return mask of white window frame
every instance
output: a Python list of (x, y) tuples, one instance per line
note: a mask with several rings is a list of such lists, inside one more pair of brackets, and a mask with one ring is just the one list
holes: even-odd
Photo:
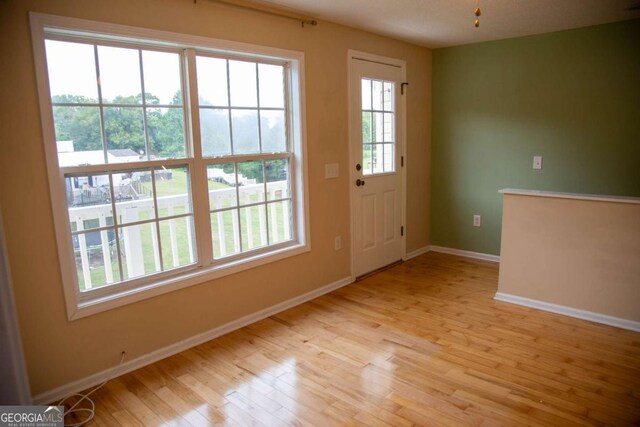
[[(58, 252), (68, 318), (72, 320), (204, 282), (310, 251), (310, 241), (305, 119), (304, 110), (304, 54), (300, 52), (210, 38), (30, 12), (30, 17), (36, 76), (38, 89), (42, 129)], [(89, 42), (128, 44), (141, 48), (147, 47), (183, 51), (187, 58), (185, 64), (195, 64), (195, 55), (201, 53), (240, 59), (286, 64), (288, 98), (286, 102), (289, 153), (270, 156), (277, 158), (290, 157), (290, 181), (292, 205), (293, 240), (221, 259), (213, 259), (206, 178), (207, 164), (241, 161), (236, 157), (202, 158), (201, 153), (196, 73), (195, 66), (185, 67), (183, 78), (190, 82), (184, 89), (186, 125), (185, 136), (187, 143), (187, 159), (156, 161), (88, 166), (86, 170), (99, 172), (114, 169), (130, 169), (139, 166), (147, 167), (157, 163), (168, 165), (188, 164), (191, 169), (191, 185), (195, 230), (208, 230), (207, 236), (198, 236), (196, 245), (198, 262), (194, 265), (97, 288), (88, 294), (80, 292), (77, 282), (77, 275), (66, 202), (64, 179), (65, 168), (59, 168), (45, 51), (45, 38), (52, 34), (59, 37), (69, 36), (86, 38)], [(247, 160), (266, 159), (271, 155), (261, 154), (254, 156), (244, 156)]]

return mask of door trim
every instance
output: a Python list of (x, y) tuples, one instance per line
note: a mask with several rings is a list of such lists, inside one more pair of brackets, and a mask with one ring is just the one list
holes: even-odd
[[(347, 53), (348, 109), (348, 136), (349, 162), (348, 166), (349, 174), (349, 188), (350, 242), (350, 267), (351, 277), (355, 280), (354, 271), (354, 261), (355, 253), (354, 249), (355, 233), (355, 228), (353, 210), (354, 205), (352, 184), (355, 180), (354, 171), (352, 166), (354, 163), (351, 137), (352, 133), (353, 114), (352, 109), (352, 89), (351, 80), (352, 64), (353, 60), (359, 60), (397, 67), (401, 69), (403, 83), (406, 81), (406, 61), (400, 59), (382, 56), (352, 49), (349, 49)], [(403, 236), (401, 236), (401, 260), (406, 260), (406, 239), (408, 232), (406, 221), (406, 171), (408, 163), (406, 152), (407, 152), (406, 124), (407, 110), (406, 94), (401, 96), (401, 107), (403, 111), (400, 127), (400, 134), (403, 142), (400, 155), (404, 157), (404, 165), (401, 169), (401, 188), (402, 192), (401, 205), (401, 221), (405, 231)]]
[(2, 371), (0, 387), (0, 405), (28, 405), (32, 403), (30, 388), (18, 322), (6, 244), (2, 213), (0, 210), (0, 341), (4, 344), (0, 354), (0, 367)]

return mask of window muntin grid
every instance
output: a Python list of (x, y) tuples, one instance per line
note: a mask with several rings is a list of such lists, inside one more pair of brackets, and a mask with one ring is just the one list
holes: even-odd
[[(175, 269), (181, 269), (199, 263), (195, 239), (196, 215), (191, 206), (186, 213), (163, 215), (155, 188), (157, 172), (168, 167), (184, 167), (186, 179), (190, 182), (193, 177), (194, 160), (185, 130), (192, 117), (186, 116), (184, 95), (189, 89), (184, 76), (185, 56), (181, 52), (169, 51), (178, 61), (179, 89), (173, 98), (154, 96), (144, 88), (158, 87), (157, 80), (145, 65), (145, 58), (167, 54), (167, 50), (126, 46), (110, 42), (106, 45), (57, 37), (45, 40), (46, 45), (57, 43), (83, 47), (95, 64), (88, 68), (95, 73), (95, 98), (84, 94), (61, 99), (55, 95), (55, 82), (51, 88), (55, 124), (60, 121), (56, 113), (74, 116), (80, 112), (91, 117), (94, 128), (85, 150), (78, 151), (85, 161), (75, 161), (74, 155), (58, 155), (58, 165), (63, 171), (67, 190), (74, 188), (74, 182), (84, 173), (86, 182), (91, 174), (106, 177), (109, 184), (102, 184), (101, 195), (111, 206), (102, 223), (91, 220), (70, 221), (73, 249), (90, 239), (99, 253), (93, 258), (102, 258), (103, 276), (88, 286), (84, 269), (95, 271), (86, 262), (93, 254), (77, 255), (78, 287), (81, 291), (94, 291), (97, 287), (121, 283)], [(295, 158), (290, 150), (285, 64), (218, 58), (228, 64), (245, 63), (256, 69), (255, 105), (241, 97), (232, 99), (231, 78), (227, 79), (227, 109), (233, 156), (254, 155), (264, 167), (276, 160), (287, 162), (286, 197), (271, 197), (270, 182), (264, 182), (266, 199), (260, 203), (242, 203), (235, 208), (240, 226), (240, 253), (253, 252), (258, 249), (293, 241), (295, 237), (294, 201), (291, 190), (290, 173)], [(153, 208), (147, 207), (144, 218), (130, 218), (118, 214), (128, 202), (120, 200), (114, 181), (119, 185), (123, 174), (144, 174), (152, 177), (152, 188), (148, 198), (153, 200)], [(129, 58), (129, 69), (139, 68), (140, 93), (136, 96), (117, 91), (117, 79), (105, 80), (100, 65), (103, 51), (126, 53)], [(176, 141), (181, 149), (170, 155), (154, 150), (157, 117), (173, 113), (172, 121), (179, 123)], [(175, 255), (174, 245), (163, 243), (169, 223), (181, 223), (179, 227), (190, 230), (189, 258), (186, 262)], [(142, 249), (143, 270), (135, 271), (128, 267), (124, 254), (131, 234), (147, 235), (151, 244)], [(241, 120), (248, 115), (253, 116), (256, 126), (259, 151), (243, 148), (242, 140), (236, 131), (237, 145), (231, 137), (232, 130), (243, 128)], [(129, 132), (139, 144), (116, 148), (111, 122), (124, 114), (129, 120)], [(263, 235), (252, 236), (248, 218), (257, 215), (265, 218), (273, 227), (267, 233), (266, 245), (252, 244)], [(205, 102), (198, 114), (202, 120), (203, 111), (209, 110)], [(273, 215), (274, 208), (288, 215)], [(134, 88), (136, 78), (124, 86)], [(117, 149), (130, 150), (124, 157)], [(127, 162), (140, 169), (127, 169)], [(280, 153), (282, 158), (274, 158), (272, 153)], [(190, 183), (186, 198), (191, 199)], [(75, 189), (83, 192), (76, 181)], [(112, 266), (107, 274), (108, 259)], [(261, 79), (272, 84), (260, 84)], [(143, 145), (144, 149), (134, 152)], [(71, 150), (65, 153), (79, 153)]]
[(361, 78), (361, 91), (362, 99), (361, 103), (362, 119), (361, 123), (362, 129), (362, 157), (363, 175), (374, 175), (395, 172), (395, 83), (391, 81), (385, 81)]
[[(45, 43), (52, 104), (54, 117), (59, 165), (63, 167), (93, 164), (113, 164), (164, 159), (183, 158), (187, 156), (182, 76), (182, 62), (179, 52), (160, 51), (122, 46), (109, 46), (93, 43), (52, 39), (46, 39)], [(170, 125), (174, 135), (160, 135), (159, 124)], [(162, 67), (162, 78), (155, 77), (152, 68)], [(161, 88), (161, 93), (154, 95), (150, 90)], [(80, 130), (72, 123), (86, 123)], [(83, 84), (73, 84), (69, 75)], [(62, 122), (71, 126), (61, 126)]]
[[(209, 191), (209, 206), (211, 217), (212, 238), (215, 260), (292, 240), (293, 236), (292, 205), (293, 201), (290, 177), (290, 161), (288, 157), (276, 157), (262, 160), (249, 160), (210, 164), (207, 170), (208, 180), (216, 184), (224, 186), (220, 191)], [(224, 223), (233, 225), (229, 227), (220, 227)], [(254, 177), (247, 180), (247, 176)]]
[[(99, 287), (188, 266), (197, 263), (189, 167), (188, 165), (174, 165), (122, 170), (93, 174), (65, 174), (65, 184), (68, 210), (79, 291), (87, 291)], [(184, 192), (175, 192), (176, 186), (166, 187), (163, 183), (169, 175), (174, 180), (184, 179)], [(175, 246), (176, 228), (184, 231), (181, 235), (186, 241), (180, 242), (186, 249), (180, 257)], [(142, 243), (139, 248), (131, 248), (131, 239), (141, 239)]]
[[(275, 153), (289, 152), (285, 95), (285, 65), (271, 64), (198, 55), (196, 59), (198, 72), (198, 98), (200, 113), (200, 127), (202, 138), (203, 157)], [(207, 81), (209, 76), (213, 76), (215, 81)]]

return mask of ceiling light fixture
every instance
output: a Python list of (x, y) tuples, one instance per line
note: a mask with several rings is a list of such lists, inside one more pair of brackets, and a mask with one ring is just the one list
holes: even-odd
[(476, 28), (479, 27), (480, 23), (479, 18), (481, 15), (481, 11), (479, 5), (479, 0), (476, 0), (476, 4), (475, 15), (476, 16), (475, 21), (474, 23)]

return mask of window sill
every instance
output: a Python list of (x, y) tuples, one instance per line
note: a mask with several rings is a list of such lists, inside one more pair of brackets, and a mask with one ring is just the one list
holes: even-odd
[(310, 244), (296, 243), (289, 246), (266, 253), (259, 254), (220, 265), (195, 269), (170, 278), (164, 278), (148, 285), (124, 290), (92, 299), (77, 302), (75, 310), (68, 310), (68, 320), (74, 320), (93, 315), (105, 311), (157, 296), (233, 274), (310, 251)]

